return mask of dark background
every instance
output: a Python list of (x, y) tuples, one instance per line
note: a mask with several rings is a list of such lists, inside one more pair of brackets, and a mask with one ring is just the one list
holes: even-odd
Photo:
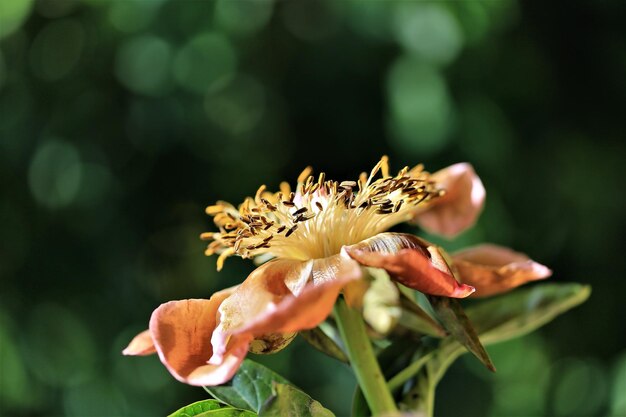
[[(520, 2), (335, 1), (11, 0), (0, 3), (0, 231), (0, 414), (10, 416), (160, 416), (207, 396), (202, 389), (178, 384), (155, 358), (127, 358), (119, 353), (133, 335), (146, 327), (150, 312), (163, 301), (208, 296), (214, 291), (241, 281), (253, 269), (252, 263), (230, 258), (223, 272), (215, 272), (215, 258), (205, 258), (199, 234), (213, 227), (203, 208), (221, 198), (237, 204), (264, 183), (275, 189), (283, 178), (293, 183), (301, 169), (309, 164), (339, 180), (353, 178), (388, 153), (393, 169), (422, 162), (433, 171), (459, 161), (471, 161), (487, 187), (487, 206), (477, 226), (445, 247), (454, 249), (486, 240), (522, 250), (555, 271), (552, 281), (589, 283), (594, 287), (590, 301), (533, 335), (489, 349), (500, 372), (492, 376), (468, 356), (458, 362), (442, 382), (437, 394), (437, 414), (474, 416), (555, 415), (626, 415), (626, 332), (624, 326), (624, 187), (626, 83), (626, 3), (620, 1)], [(298, 341), (281, 353), (262, 359), (339, 414), (347, 413), (354, 381), (349, 371)]]

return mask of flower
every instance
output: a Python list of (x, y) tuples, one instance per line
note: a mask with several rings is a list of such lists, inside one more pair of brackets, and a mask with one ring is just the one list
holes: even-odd
[(270, 259), (251, 273), (242, 284), (216, 293), (208, 300), (201, 299), (174, 301), (163, 304), (153, 312), (148, 329), (136, 336), (123, 353), (129, 355), (143, 355), (156, 352), (171, 374), (179, 380), (192, 385), (216, 385), (229, 381), (248, 352), (269, 353), (284, 348), (299, 331), (316, 327), (329, 315), (339, 294), (343, 291), (349, 303), (360, 290), (359, 283), (363, 276), (362, 266), (385, 269), (396, 282), (427, 294), (462, 298), (474, 293), (488, 295), (509, 289), (526, 281), (546, 277), (551, 271), (520, 254), (495, 246), (481, 246), (454, 254), (449, 262), (440, 248), (412, 235), (386, 232), (393, 226), (404, 221), (415, 221), (432, 232), (452, 236), (471, 226), (482, 209), (485, 193), (481, 182), (469, 164), (457, 164), (431, 175), (419, 165), (411, 169), (405, 167), (394, 176), (389, 175), (388, 159), (384, 156), (369, 174), (362, 173), (357, 181), (328, 181), (323, 173), (315, 180), (309, 167), (299, 176), (295, 191), (286, 183), (281, 183), (280, 192), (270, 193), (261, 185), (254, 198), (248, 198), (237, 208), (225, 201), (206, 208), (220, 231), (202, 234), (202, 238), (210, 241), (206, 255), (219, 254), (217, 266), (220, 270), (229, 256)]

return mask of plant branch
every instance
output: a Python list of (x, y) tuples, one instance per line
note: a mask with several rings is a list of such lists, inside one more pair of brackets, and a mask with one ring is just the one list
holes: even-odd
[(338, 299), (335, 312), (337, 323), (349, 357), (350, 363), (360, 387), (373, 414), (377, 415), (396, 412), (397, 408), (395, 402), (388, 389), (386, 381), (382, 373), (366, 332), (365, 325), (359, 311), (348, 306), (343, 299)]

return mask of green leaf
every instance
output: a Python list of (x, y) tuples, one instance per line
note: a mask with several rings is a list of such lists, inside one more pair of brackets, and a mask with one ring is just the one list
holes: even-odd
[(233, 407), (248, 410), (259, 413), (263, 405), (273, 394), (272, 388), (273, 383), (290, 384), (287, 380), (269, 369), (247, 358), (242, 364), (237, 373), (229, 384), (215, 387), (204, 387), (204, 389), (216, 399)]
[[(582, 303), (589, 297), (591, 290), (589, 286), (577, 284), (558, 284), (554, 283), (535, 286), (531, 288), (520, 289), (482, 302), (467, 309), (467, 315), (473, 322), (483, 344), (488, 345), (522, 336), (544, 325), (568, 310)], [(451, 364), (462, 354), (466, 351), (461, 343), (455, 338), (451, 336), (443, 340), (439, 347), (429, 354), (429, 358), (422, 369), (417, 381), (417, 391), (411, 391), (405, 395), (403, 402), (425, 412), (426, 417), (432, 415), (432, 405), (427, 401), (433, 395), (435, 387)], [(415, 398), (408, 397), (415, 394)]]
[(305, 393), (290, 385), (278, 383), (275, 383), (272, 397), (269, 398), (259, 414), (260, 417), (281, 417), (285, 416), (294, 417), (334, 417), (333, 413), (324, 407)]
[(402, 307), (402, 314), (398, 324), (418, 335), (426, 335), (438, 338), (446, 337), (447, 333), (414, 299), (412, 295), (402, 291), (400, 302)]
[(470, 320), (463, 310), (458, 300), (451, 298), (430, 296), (431, 304), (444, 326), (457, 341), (468, 349), (472, 353), (490, 370), (495, 372), (495, 367), (484, 347), (479, 339), (478, 335), (471, 323)]
[(490, 299), (467, 309), (467, 314), (474, 324), (480, 335), (481, 341), (486, 345), (508, 340), (527, 334), (549, 322), (557, 316), (587, 300), (591, 292), (591, 286), (572, 283), (568, 284), (555, 284), (537, 285), (531, 288), (520, 289), (504, 295)]
[(169, 415), (169, 417), (254, 417), (257, 415), (249, 411), (221, 405), (217, 400), (203, 400), (186, 406)]
[(316, 349), (325, 354), (346, 363), (350, 362), (344, 352), (335, 341), (324, 332), (320, 327), (316, 327), (316, 328), (309, 330), (299, 332), (299, 335), (305, 339), (310, 344)]

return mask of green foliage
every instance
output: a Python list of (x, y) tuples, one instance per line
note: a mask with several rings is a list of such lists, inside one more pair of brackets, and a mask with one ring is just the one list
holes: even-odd
[(520, 288), (510, 293), (484, 301), (477, 305), (467, 309), (467, 315), (475, 325), (480, 335), (480, 340), (487, 345), (525, 335), (533, 331), (549, 322), (559, 315), (586, 301), (591, 293), (591, 286), (572, 283), (570, 284), (547, 284), (539, 285), (529, 288)]
[(434, 297), (429, 297), (433, 307), (439, 318), (452, 337), (474, 355), (491, 371), (495, 371), (495, 367), (483, 346), (474, 327), (465, 313), (458, 300), (452, 298), (442, 297)]
[[(532, 288), (520, 289), (484, 302), (467, 309), (467, 315), (474, 323), (481, 342), (486, 345), (492, 344), (522, 336), (546, 324), (559, 315), (587, 300), (590, 294), (590, 287), (578, 284), (544, 284)], [(443, 340), (440, 346), (423, 356), (424, 362), (414, 371), (421, 370), (413, 388), (404, 395), (402, 403), (404, 407), (432, 415), (434, 404), (434, 390), (446, 371), (458, 357), (465, 352), (464, 341), (451, 336)]]
[(342, 362), (348, 363), (348, 359), (345, 353), (334, 340), (325, 333), (319, 326), (310, 330), (299, 332), (299, 335), (315, 348), (321, 352)]
[(264, 404), (273, 394), (273, 383), (289, 384), (287, 380), (265, 367), (251, 360), (246, 359), (241, 366), (231, 382), (225, 385), (213, 387), (205, 387), (206, 391), (218, 400), (237, 408), (245, 409), (259, 413)]
[(250, 411), (238, 409), (228, 406), (223, 406), (216, 400), (203, 400), (186, 406), (169, 415), (169, 417), (253, 417), (257, 415)]
[(280, 417), (284, 416), (297, 417), (334, 417), (334, 414), (319, 403), (303, 392), (290, 385), (286, 384), (274, 383), (273, 395), (269, 398), (258, 416), (263, 417)]
[[(258, 415), (262, 417), (277, 417), (282, 416), (305, 417), (334, 417), (333, 413), (306, 394), (292, 385), (282, 377), (269, 369), (251, 360), (246, 359), (235, 376), (229, 384), (215, 387), (205, 387), (205, 390), (218, 400), (209, 400), (193, 404), (178, 411), (178, 413), (189, 409), (199, 414), (190, 414), (189, 417), (196, 416), (206, 416), (200, 412), (211, 412), (217, 401), (230, 405), (228, 409), (248, 414), (241, 414), (242, 417), (249, 415)], [(174, 413), (171, 417), (187, 417), (187, 415)], [(207, 417), (214, 414), (206, 414)], [(225, 417), (231, 414), (224, 414)]]

